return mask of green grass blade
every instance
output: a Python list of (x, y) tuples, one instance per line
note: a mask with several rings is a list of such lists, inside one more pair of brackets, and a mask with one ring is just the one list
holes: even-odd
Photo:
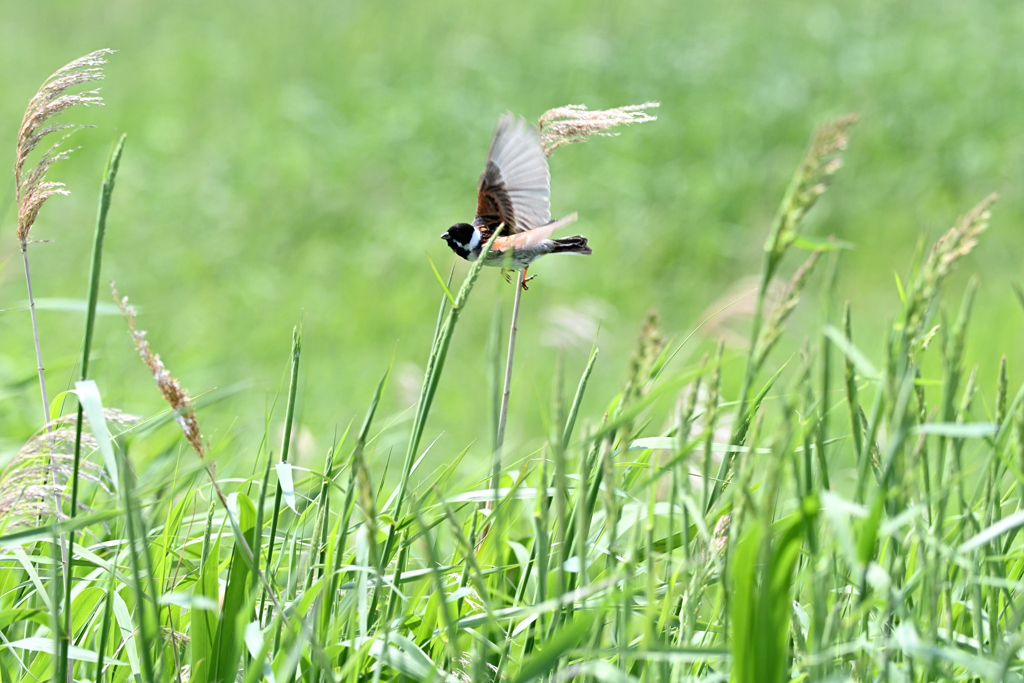
[[(301, 329), (297, 325), (293, 330), (293, 336), (291, 350), (291, 364), (288, 395), (282, 444), (280, 463), (287, 463), (289, 452), (297, 391), (299, 363), (301, 352)], [(280, 511), (283, 492), (280, 480), (278, 480), (275, 492), (274, 505), (271, 518), (271, 526), (267, 546), (267, 580), (273, 582), (272, 561), (280, 515)], [(267, 595), (263, 595), (258, 620), (262, 622)]]
[(440, 285), (441, 285), (445, 295), (453, 307), (455, 304), (455, 299), (445, 281), (438, 271), (434, 263), (428, 253), (427, 255), (428, 261), (435, 276)]
[[(87, 381), (97, 305), (103, 246), (105, 237), (107, 216), (126, 137), (123, 133), (116, 144), (107, 163), (101, 188), (93, 244), (89, 281), (85, 328), (80, 365), (80, 382)], [(76, 419), (74, 452), (71, 479), (71, 494), (69, 516), (73, 519), (78, 513), (83, 417), (84, 408), (80, 398)], [(69, 552), (66, 572), (67, 576), (64, 599), (64, 610), (67, 620), (64, 626), (66, 633), (72, 633), (71, 610), (72, 589), (74, 573), (74, 553)], [(102, 424), (102, 432), (96, 437), (100, 444), (100, 448), (116, 486), (116, 469), (101, 406), (98, 419)], [(59, 667), (61, 671), (68, 671), (68, 645), (65, 641), (60, 655), (61, 661)], [(68, 538), (68, 547), (73, 549), (75, 532), (71, 531)], [(91, 415), (90, 424), (96, 421), (95, 415)]]
[[(240, 547), (236, 547), (233, 551), (227, 581), (224, 588), (221, 616), (213, 642), (214, 646), (210, 662), (211, 683), (229, 683), (235, 680), (242, 644), (241, 634), (236, 632), (236, 627), (248, 597), (252, 583), (252, 575), (249, 564)], [(240, 493), (233, 496), (237, 507), (237, 525), (252, 548), (255, 541), (256, 529), (256, 508), (248, 497)], [(252, 620), (248, 618), (246, 623)]]
[[(398, 487), (394, 518), (401, 518), (409, 485), (409, 479), (436, 390), (443, 369), (451, 339), (460, 314), (464, 309), (479, 273), (494, 242), (498, 235), (498, 230), (483, 248), (479, 257), (470, 268), (446, 320), (440, 328), (427, 363), (427, 367), (414, 422)], [(382, 557), (386, 563), (394, 550), (395, 530), (392, 525)]]
[(563, 448), (567, 449), (573, 433), (579, 410), (585, 391), (595, 364), (598, 352), (595, 339), (595, 344), (592, 349), (586, 366), (580, 380), (572, 403), (567, 414), (562, 438)]

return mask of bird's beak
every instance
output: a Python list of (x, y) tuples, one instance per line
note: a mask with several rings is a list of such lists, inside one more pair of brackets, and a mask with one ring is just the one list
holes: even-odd
[(441, 239), (447, 239), (447, 233), (440, 235)]

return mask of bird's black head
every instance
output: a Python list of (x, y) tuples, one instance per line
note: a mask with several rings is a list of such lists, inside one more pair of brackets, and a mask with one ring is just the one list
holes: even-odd
[(473, 249), (478, 246), (479, 240), (478, 234), (472, 225), (464, 223), (459, 223), (450, 227), (441, 237), (447, 242), (449, 247), (457, 254), (465, 259)]
[(450, 245), (454, 242), (463, 247), (468, 248), (474, 237), (475, 231), (472, 225), (464, 223), (459, 223), (450, 227), (442, 236)]

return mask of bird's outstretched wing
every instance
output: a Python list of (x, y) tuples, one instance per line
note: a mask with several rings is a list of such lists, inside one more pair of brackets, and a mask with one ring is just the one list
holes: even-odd
[(501, 234), (514, 234), (546, 225), (550, 220), (550, 177), (546, 159), (535, 132), (525, 119), (507, 113), (501, 117), (493, 137), (478, 189), (478, 204), (475, 224), (489, 233), (501, 225)]

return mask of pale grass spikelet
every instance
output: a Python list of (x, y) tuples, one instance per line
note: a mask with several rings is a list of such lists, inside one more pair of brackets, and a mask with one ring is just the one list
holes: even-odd
[(987, 229), (991, 215), (991, 206), (999, 197), (993, 192), (976, 205), (936, 241), (918, 272), (907, 300), (904, 326), (905, 334), (917, 347), (924, 338), (923, 326), (931, 303), (937, 296), (942, 283), (951, 272), (957, 261), (972, 252), (978, 243), (979, 236)]
[[(105, 420), (109, 423), (113, 423), (123, 427), (131, 426), (139, 423), (143, 420), (141, 417), (115, 409), (109, 408), (104, 408), (103, 411)], [(57, 426), (73, 424), (77, 421), (77, 414), (71, 413), (59, 417), (51, 422), (51, 426)]]
[[(72, 415), (55, 420), (25, 443), (0, 474), (0, 518), (6, 519), (8, 528), (37, 523), (39, 519), (55, 512), (54, 500), (65, 501), (70, 497), (64, 492), (74, 469), (74, 453), (76, 430), (66, 425), (76, 417)], [(87, 460), (81, 460), (78, 475), (81, 479), (94, 482), (109, 493), (106, 472), (102, 467)], [(89, 432), (82, 432), (81, 443), (84, 448), (96, 450), (99, 444)], [(59, 519), (67, 519), (61, 505), (56, 505), (56, 513)]]
[(713, 557), (719, 557), (723, 555), (727, 547), (729, 538), (732, 518), (731, 514), (726, 514), (720, 517), (714, 529), (709, 549)]
[(653, 121), (657, 118), (648, 114), (644, 110), (661, 106), (656, 102), (645, 103), (604, 110), (590, 111), (583, 105), (568, 105), (552, 109), (544, 113), (538, 121), (541, 145), (546, 155), (550, 155), (557, 148), (564, 145), (582, 141), (591, 136), (613, 136), (618, 134), (607, 131), (616, 126)]
[(200, 458), (204, 456), (205, 450), (191, 401), (187, 393), (166, 368), (158, 355), (152, 351), (148, 342), (145, 338), (146, 334), (145, 330), (138, 330), (135, 325), (135, 309), (129, 305), (128, 297), (120, 297), (112, 281), (111, 288), (115, 300), (125, 318), (133, 341), (142, 359), (150, 370), (161, 394), (174, 411), (176, 421), (179, 425), (190, 445)]
[(651, 310), (647, 315), (641, 327), (633, 354), (630, 359), (627, 383), (623, 393), (622, 404), (624, 405), (647, 394), (650, 390), (650, 382), (656, 375), (657, 366), (666, 345), (666, 340), (659, 330), (659, 317), (657, 311)]
[(803, 264), (799, 267), (790, 280), (781, 296), (772, 308), (758, 339), (752, 357), (757, 364), (762, 363), (771, 349), (781, 336), (784, 323), (799, 302), (800, 294), (822, 253), (814, 250)]
[[(78, 93), (67, 93), (69, 89), (82, 84), (97, 81), (103, 78), (102, 67), (113, 50), (101, 49), (68, 63), (49, 77), (28, 104), (17, 138), (15, 167), (14, 168), (18, 217), (17, 235), (22, 251), (27, 247), (30, 232), (41, 208), (48, 198), (56, 194), (67, 194), (63, 184), (46, 180), (46, 173), (53, 164), (67, 158), (75, 149), (60, 149), (61, 145), (74, 130), (85, 126), (80, 124), (66, 123), (45, 125), (49, 119), (74, 106), (103, 105), (97, 89)], [(25, 165), (29, 155), (47, 135), (63, 130), (69, 130), (41, 156), (35, 167), (27, 171)]]
[(815, 129), (806, 153), (800, 164), (777, 214), (764, 249), (777, 261), (798, 236), (798, 228), (803, 218), (825, 191), (842, 164), (841, 154), (848, 146), (849, 130), (859, 119), (858, 115), (850, 114), (826, 123)]
[(937, 240), (930, 253), (924, 271), (926, 275), (934, 280), (940, 280), (948, 275), (956, 261), (970, 253), (978, 243), (978, 236), (987, 229), (991, 214), (990, 208), (999, 196), (993, 192), (975, 206), (941, 237)]

